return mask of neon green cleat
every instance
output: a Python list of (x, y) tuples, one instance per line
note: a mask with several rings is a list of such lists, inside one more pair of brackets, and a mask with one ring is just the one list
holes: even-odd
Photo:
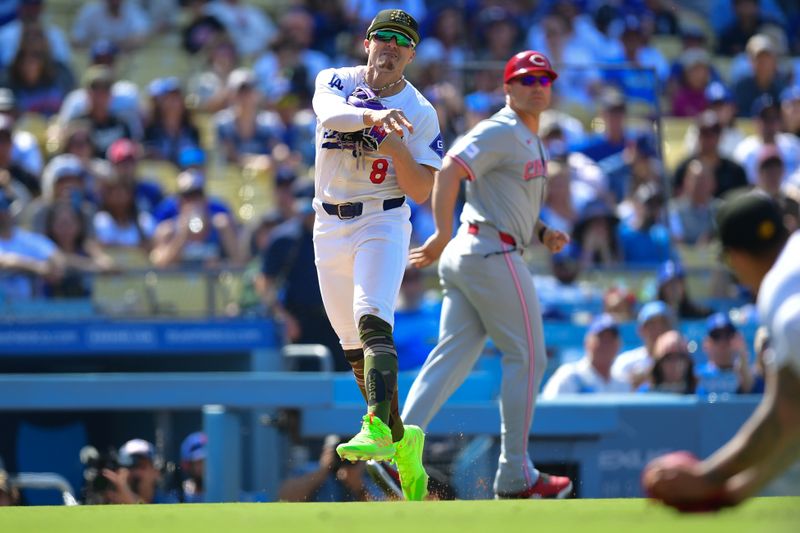
[(425, 436), (421, 428), (414, 425), (405, 425), (404, 430), (404, 437), (396, 446), (397, 450), (394, 459), (400, 478), (400, 482), (403, 494), (408, 501), (423, 501), (428, 494), (428, 476), (424, 468), (422, 460)]
[(361, 431), (347, 442), (339, 445), (336, 450), (341, 459), (353, 461), (360, 460), (389, 460), (395, 455), (396, 450), (389, 427), (379, 418), (373, 414), (366, 414), (362, 419)]

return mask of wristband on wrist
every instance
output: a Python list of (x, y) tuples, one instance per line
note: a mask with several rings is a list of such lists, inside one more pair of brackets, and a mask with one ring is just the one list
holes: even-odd
[(545, 234), (548, 229), (547, 225), (542, 225), (542, 226), (538, 232), (538, 238), (540, 242), (540, 243), (544, 244), (544, 238)]

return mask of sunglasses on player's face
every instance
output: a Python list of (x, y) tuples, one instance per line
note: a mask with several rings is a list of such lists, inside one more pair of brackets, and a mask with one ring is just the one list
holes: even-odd
[(372, 33), (371, 37), (379, 41), (387, 43), (394, 39), (395, 39), (398, 46), (408, 48), (414, 48), (415, 44), (413, 40), (407, 36), (401, 33), (389, 30), (379, 30)]
[(526, 75), (515, 78), (514, 81), (518, 82), (522, 85), (528, 87), (532, 86), (537, 84), (543, 87), (548, 87), (552, 85), (553, 80), (547, 75), (536, 76), (534, 75)]

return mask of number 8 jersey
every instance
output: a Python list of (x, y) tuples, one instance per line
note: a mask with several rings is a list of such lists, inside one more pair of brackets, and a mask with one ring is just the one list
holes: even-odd
[[(359, 86), (367, 86), (364, 78), (366, 66), (322, 70), (316, 78), (316, 86), (312, 104), (317, 117), (315, 171), (315, 195), (319, 200), (329, 203), (340, 203), (395, 198), (405, 195), (397, 183), (395, 170), (390, 157), (378, 152), (364, 152), (351, 145), (340, 143), (337, 132), (351, 132), (365, 129), (363, 118), (364, 109), (348, 105), (345, 100)], [(403, 139), (416, 162), (439, 170), (442, 164), (443, 146), (436, 110), (409, 81), (398, 94), (379, 99), (385, 108), (401, 110), (414, 127), (414, 134), (405, 129)]]

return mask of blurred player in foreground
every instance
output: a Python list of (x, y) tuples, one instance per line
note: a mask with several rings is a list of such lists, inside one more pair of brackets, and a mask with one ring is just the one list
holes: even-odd
[(735, 505), (756, 494), (800, 457), (800, 232), (788, 235), (778, 206), (766, 196), (758, 193), (746, 193), (730, 200), (718, 211), (717, 220), (724, 260), (742, 283), (756, 294), (760, 321), (768, 328), (772, 352), (766, 355), (767, 371), (765, 396), (755, 412), (732, 439), (705, 461), (699, 461), (688, 452), (676, 452), (653, 460), (643, 472), (643, 485), (648, 496), (684, 512), (711, 511)]

